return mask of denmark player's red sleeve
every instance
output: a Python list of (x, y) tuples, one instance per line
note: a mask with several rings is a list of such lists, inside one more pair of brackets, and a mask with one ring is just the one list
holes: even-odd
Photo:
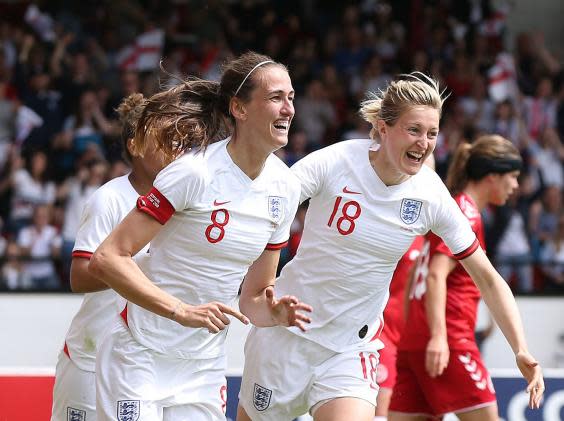
[(176, 212), (174, 208), (165, 196), (158, 191), (154, 186), (147, 195), (139, 197), (136, 205), (137, 209), (153, 217), (160, 223), (164, 225), (172, 216)]

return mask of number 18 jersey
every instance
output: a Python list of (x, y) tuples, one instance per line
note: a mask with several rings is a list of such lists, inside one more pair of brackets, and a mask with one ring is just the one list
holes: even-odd
[(369, 148), (378, 146), (368, 139), (341, 142), (312, 153), (290, 168), (302, 183), (301, 201), (311, 198), (305, 221), (305, 226), (301, 242), (295, 258), (284, 267), (276, 284), (276, 295), (293, 294), (314, 307), (308, 332), (303, 333), (295, 328), (288, 328), (293, 332), (337, 352), (353, 349), (377, 338), (383, 326), (382, 316), (389, 294), (389, 284), (398, 261), (407, 250), (416, 237), (431, 230), (442, 237), (455, 256), (462, 259), (474, 252), (478, 246), (475, 234), (439, 177), (425, 165), (416, 175), (399, 185), (387, 186), (380, 180), (369, 161)]

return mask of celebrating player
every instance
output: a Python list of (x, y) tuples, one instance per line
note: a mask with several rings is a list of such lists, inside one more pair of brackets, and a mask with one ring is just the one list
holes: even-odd
[(83, 292), (87, 293), (79, 310), (71, 322), (57, 365), (53, 399), (52, 421), (66, 421), (70, 419), (96, 419), (95, 368), (96, 352), (107, 329), (116, 316), (116, 311), (125, 302), (103, 282), (88, 274), (88, 262), (94, 251), (135, 205), (138, 195), (148, 193), (156, 175), (165, 165), (164, 156), (157, 151), (154, 144), (147, 142), (145, 150), (134, 151), (133, 136), (137, 122), (147, 101), (142, 94), (132, 94), (121, 103), (117, 110), (122, 124), (123, 156), (131, 164), (132, 171), (127, 175), (113, 179), (97, 190), (86, 204), (72, 254), (71, 275), (71, 286), (74, 292)]
[[(480, 292), (462, 265), (457, 262), (443, 242), (433, 234), (428, 234), (427, 255), (419, 261), (424, 266), (417, 270), (417, 277), (412, 289), (408, 320), (399, 346), (398, 363), (398, 378), (391, 404), (392, 420), (416, 420), (453, 412), (462, 420), (498, 420), (498, 414), (495, 393), (489, 375), (480, 355), (474, 333)], [(486, 247), (480, 212), (489, 204), (500, 206), (504, 204), (512, 192), (518, 185), (517, 180), (522, 164), (520, 154), (510, 141), (496, 135), (487, 135), (479, 138), (472, 144), (464, 143), (460, 144), (449, 167), (447, 185), (463, 213), (468, 219), (482, 247)]]
[[(250, 52), (225, 65), (220, 83), (196, 79), (187, 81), (146, 105), (135, 139), (140, 148), (149, 134), (167, 154), (182, 155), (159, 173), (150, 192), (138, 199), (137, 206), (101, 245), (91, 259), (89, 269), (129, 301), (121, 314), (123, 319), (106, 338), (99, 351), (97, 362), (97, 408), (99, 420), (119, 419), (184, 420), (225, 420), (226, 391), (224, 343), (230, 316), (261, 326), (290, 325), (303, 329), (309, 318), (301, 311), (311, 309), (290, 295), (274, 299), (273, 287), (280, 250), (286, 243), (300, 194), (299, 183), (289, 170), (272, 152), (285, 145), (294, 111), (294, 91), (286, 68), (265, 56)], [(240, 301), (241, 313), (231, 307), (244, 276), (245, 282)], [(150, 251), (137, 265), (132, 259), (150, 240)], [(170, 106), (166, 95), (180, 95), (184, 104)], [(215, 141), (232, 126), (231, 137)]]
[(362, 116), (373, 125), (372, 138), (380, 140), (353, 140), (338, 143), (308, 155), (291, 168), (302, 184), (301, 200), (310, 199), (302, 240), (296, 256), (282, 271), (275, 288), (277, 294), (295, 294), (316, 308), (308, 332), (280, 327), (253, 329), (248, 336), (245, 349), (246, 358), (240, 397), (239, 420), (290, 420), (308, 410), (316, 421), (373, 420), (377, 392), (376, 375), (382, 314), (387, 300), (390, 280), (397, 263), (416, 236), (432, 231), (442, 238), (455, 257), (460, 260), (476, 282), (516, 355), (518, 365), (529, 384), (531, 406), (538, 406), (543, 390), (541, 369), (528, 351), (516, 304), (507, 285), (489, 262), (467, 220), (438, 176), (422, 164), (435, 147), (443, 101), (437, 83), (416, 72), (404, 80), (392, 81), (384, 91), (361, 105)]

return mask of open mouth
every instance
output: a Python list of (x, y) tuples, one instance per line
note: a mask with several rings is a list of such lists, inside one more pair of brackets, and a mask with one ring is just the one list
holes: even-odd
[(408, 151), (406, 154), (409, 159), (414, 162), (419, 163), (421, 162), (424, 156), (424, 153), (416, 152), (412, 152)]
[(279, 120), (275, 122), (274, 123), (273, 125), (276, 130), (282, 133), (287, 133), (289, 128), (289, 121), (285, 120)]

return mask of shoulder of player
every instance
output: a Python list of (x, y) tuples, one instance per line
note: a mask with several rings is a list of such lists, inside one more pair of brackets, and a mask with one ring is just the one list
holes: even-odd
[(128, 175), (117, 177), (107, 182), (94, 192), (88, 201), (87, 206), (90, 207), (101, 208), (108, 209), (114, 202), (126, 200), (127, 193), (128, 189), (133, 189), (128, 179)]

